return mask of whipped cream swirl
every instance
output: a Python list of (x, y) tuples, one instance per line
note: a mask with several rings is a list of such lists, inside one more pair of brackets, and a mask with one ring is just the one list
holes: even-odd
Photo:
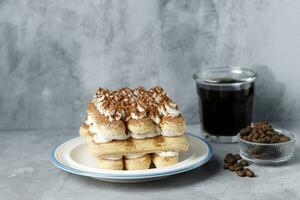
[(132, 153), (130, 154), (125, 155), (124, 154), (125, 158), (130, 159), (134, 159), (142, 157), (147, 154), (143, 153)]
[(95, 121), (93, 117), (92, 117), (88, 114), (87, 114), (85, 122), (88, 126), (89, 125), (95, 124)]
[(165, 130), (161, 132), (161, 135), (164, 136), (169, 137), (173, 137), (180, 136), (184, 134), (184, 132), (180, 132), (168, 131)]
[(180, 154), (176, 151), (167, 151), (163, 152), (157, 152), (156, 154), (162, 157), (172, 157), (177, 156)]
[(118, 134), (104, 133), (100, 128), (100, 127), (90, 115), (88, 115), (87, 118), (86, 122), (89, 126), (89, 131), (93, 133), (93, 139), (95, 143), (107, 143), (113, 140), (125, 140), (129, 138), (130, 138), (130, 134), (125, 134), (127, 133), (122, 134)]
[(123, 155), (118, 155), (114, 156), (110, 155), (112, 156), (103, 156), (101, 157), (102, 159), (111, 160), (115, 161), (120, 160), (123, 158)]
[(107, 143), (112, 141), (113, 140), (125, 140), (131, 137), (130, 136), (129, 134), (121, 134), (123, 135), (117, 134), (109, 134), (101, 133), (97, 132), (99, 133), (95, 133), (93, 137), (95, 143)]
[(131, 133), (131, 137), (135, 139), (142, 139), (155, 137), (161, 134), (159, 133), (161, 132), (152, 131), (151, 132), (143, 133)]
[(180, 113), (176, 104), (171, 102), (169, 103), (167, 103), (159, 107), (158, 108), (159, 114), (162, 116), (168, 116), (175, 117), (179, 116)]

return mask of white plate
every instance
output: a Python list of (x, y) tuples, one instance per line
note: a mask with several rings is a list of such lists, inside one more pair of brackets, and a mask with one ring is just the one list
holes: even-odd
[(88, 147), (85, 142), (85, 138), (79, 137), (67, 141), (53, 150), (51, 154), (51, 162), (57, 167), (65, 171), (79, 175), (86, 176), (109, 182), (142, 182), (154, 180), (191, 170), (202, 165), (208, 161), (209, 161), (213, 154), (211, 146), (203, 139), (190, 135), (188, 135), (190, 146), (189, 150), (185, 152), (181, 152), (179, 156), (179, 163), (174, 165), (162, 168), (156, 168), (144, 170), (134, 170), (130, 171), (122, 170), (105, 170), (97, 168), (94, 157), (88, 152)]

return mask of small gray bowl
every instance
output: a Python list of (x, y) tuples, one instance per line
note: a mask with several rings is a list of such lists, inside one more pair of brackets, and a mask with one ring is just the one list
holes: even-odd
[(238, 139), (239, 143), (240, 154), (243, 159), (259, 164), (272, 164), (284, 162), (290, 160), (295, 154), (295, 144), (296, 138), (294, 134), (289, 131), (281, 129), (275, 129), (276, 132), (289, 136), (291, 140), (287, 141), (288, 142), (276, 143), (262, 143), (250, 142), (243, 139), (239, 135)]

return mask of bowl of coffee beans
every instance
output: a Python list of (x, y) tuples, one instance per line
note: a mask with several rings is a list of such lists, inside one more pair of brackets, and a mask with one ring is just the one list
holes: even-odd
[(269, 122), (256, 122), (258, 123), (253, 123), (249, 126), (240, 130), (239, 135), (239, 142), (240, 154), (243, 159), (256, 163), (267, 164), (284, 162), (291, 159), (295, 153), (295, 144), (296, 138), (294, 134), (286, 130), (273, 128)]

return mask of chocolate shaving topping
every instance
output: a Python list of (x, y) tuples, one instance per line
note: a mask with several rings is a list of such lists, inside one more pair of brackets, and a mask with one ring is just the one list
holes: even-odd
[(93, 100), (99, 112), (107, 117), (111, 120), (123, 120), (127, 121), (133, 118), (140, 119), (149, 116), (155, 123), (159, 123), (162, 116), (170, 116), (175, 117), (179, 115), (178, 107), (176, 103), (172, 101), (170, 97), (165, 93), (162, 87), (157, 86), (147, 90), (143, 87), (139, 87), (132, 90), (132, 89), (126, 87), (118, 89), (113, 91), (108, 89), (99, 87), (97, 90)]

